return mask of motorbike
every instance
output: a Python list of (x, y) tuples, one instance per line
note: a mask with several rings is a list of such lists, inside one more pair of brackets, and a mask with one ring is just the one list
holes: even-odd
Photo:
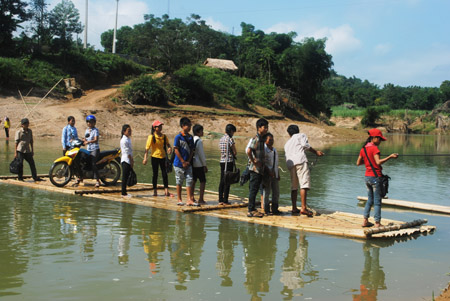
[[(72, 149), (66, 151), (65, 155), (55, 160), (50, 169), (49, 174), (49, 178), (52, 184), (58, 187), (64, 187), (74, 176), (78, 176), (84, 179), (94, 179), (94, 174), (92, 170), (92, 165), (89, 152), (81, 147), (84, 142), (78, 139), (73, 141), (72, 142)], [(106, 186), (116, 184), (119, 179), (121, 174), (120, 159), (121, 149), (113, 149), (115, 150), (104, 151), (100, 152), (96, 163), (100, 178), (100, 179)]]

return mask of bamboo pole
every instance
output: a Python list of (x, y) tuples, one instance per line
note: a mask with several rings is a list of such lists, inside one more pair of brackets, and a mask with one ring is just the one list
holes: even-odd
[(201, 207), (193, 206), (188, 206), (187, 208), (183, 208), (182, 211), (183, 212), (189, 212), (206, 211), (219, 210), (226, 209), (230, 209), (246, 207), (249, 205), (246, 203), (237, 203), (235, 204), (226, 205), (222, 205), (200, 206)]
[(389, 226), (385, 226), (374, 228), (364, 230), (364, 234), (368, 237), (372, 236), (374, 234), (387, 232), (394, 231), (402, 229), (409, 228), (424, 224), (428, 222), (427, 219), (419, 219), (411, 222), (407, 222), (402, 224), (398, 224)]
[(31, 112), (27, 105), (26, 104), (25, 100), (20, 90), (18, 90), (20, 96), (22, 100), (24, 105), (26, 108), (29, 114)]
[[(100, 190), (75, 190), (75, 194), (79, 195), (88, 194), (99, 194), (112, 193), (116, 193), (121, 192), (121, 189), (104, 189)], [(127, 188), (127, 192), (148, 191), (153, 190), (153, 187), (144, 187), (142, 188)]]
[[(12, 176), (0, 176), (0, 180), (14, 179), (18, 179), (18, 176), (16, 175)], [(41, 178), (45, 178), (50, 176), (47, 174), (38, 174), (37, 176)], [(23, 175), (23, 178), (32, 178), (32, 176), (30, 175)]]
[[(450, 214), (450, 207), (446, 206), (431, 204), (416, 202), (412, 202), (408, 201), (391, 199), (387, 198), (382, 199), (382, 201), (384, 205), (399, 207), (404, 208), (408, 208), (418, 210), (433, 212), (437, 212), (441, 213)], [(367, 197), (358, 196), (357, 199), (360, 201), (365, 202), (367, 201)]]

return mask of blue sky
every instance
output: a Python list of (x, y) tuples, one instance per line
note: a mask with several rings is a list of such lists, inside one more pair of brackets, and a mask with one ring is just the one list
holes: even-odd
[[(295, 1), (279, 0), (240, 1), (234, 0), (222, 1), (190, 0), (119, 0), (119, 12), (118, 27), (143, 23), (143, 14), (153, 14), (157, 16), (168, 13), (171, 18), (180, 18), (184, 20), (192, 13), (198, 14), (214, 29), (240, 35), (240, 22), (248, 23), (265, 32), (273, 32), (284, 33), (294, 31), (298, 34), (296, 41), (300, 42), (304, 37), (327, 38), (327, 52), (333, 56), (334, 68), (338, 73), (348, 77), (355, 76), (361, 79), (366, 79), (382, 87), (386, 82), (402, 86), (438, 87), (445, 80), (450, 80), (450, 0), (299, 0)], [(114, 27), (116, 0), (89, 0), (88, 42), (101, 50), (100, 41), (101, 33)], [(85, 17), (85, 0), (72, 0), (80, 12), (82, 23)], [(59, 1), (53, 0), (50, 9)]]

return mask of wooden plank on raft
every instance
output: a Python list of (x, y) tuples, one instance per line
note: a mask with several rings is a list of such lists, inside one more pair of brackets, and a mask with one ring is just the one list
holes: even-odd
[[(442, 213), (446, 214), (450, 214), (450, 207), (446, 206), (431, 204), (415, 202), (385, 198), (383, 198), (382, 201), (383, 205), (387, 205), (395, 207), (406, 208), (417, 210), (425, 211)], [(366, 197), (358, 196), (357, 198), (359, 201), (366, 202), (368, 198)]]

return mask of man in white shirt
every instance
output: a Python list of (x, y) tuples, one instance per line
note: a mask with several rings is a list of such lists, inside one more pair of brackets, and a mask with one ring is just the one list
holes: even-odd
[[(290, 125), (287, 130), (288, 134), (290, 135), (290, 139), (286, 143), (284, 147), (287, 167), (289, 169), (291, 178), (291, 191), (292, 213), (298, 213), (312, 217), (313, 213), (307, 209), (307, 192), (310, 188), (310, 172), (306, 155), (304, 150), (308, 150), (318, 156), (324, 156), (323, 152), (313, 149), (309, 144), (307, 136), (303, 133), (300, 133), (298, 125)], [(301, 206), (301, 211), (297, 207), (297, 191), (300, 186)]]

